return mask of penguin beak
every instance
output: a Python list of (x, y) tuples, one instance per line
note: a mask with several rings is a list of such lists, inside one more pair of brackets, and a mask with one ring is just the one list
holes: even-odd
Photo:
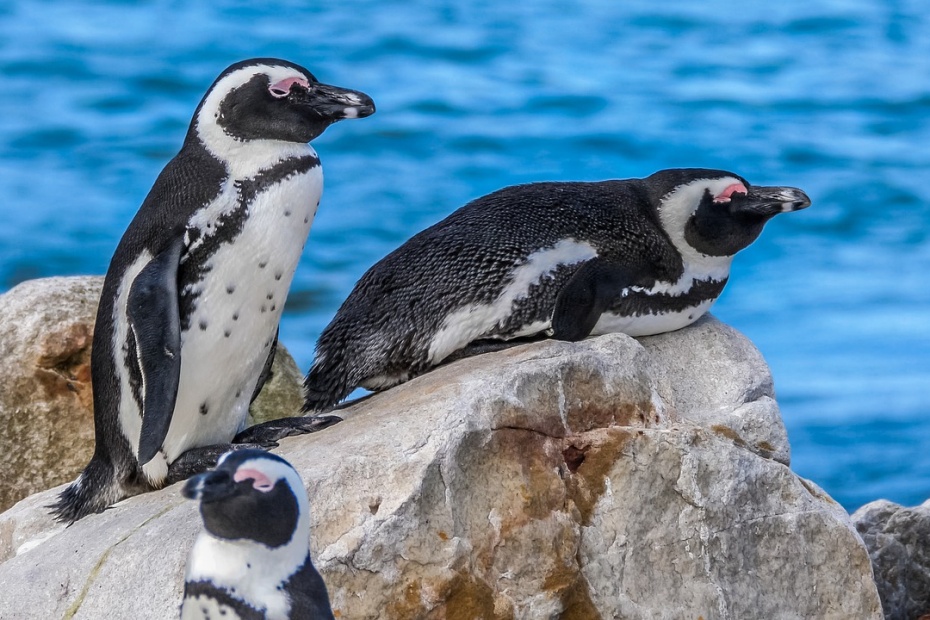
[(333, 122), (343, 119), (363, 118), (369, 116), (375, 112), (375, 106), (373, 100), (367, 95), (362, 92), (314, 82), (305, 91), (301, 88), (298, 102), (312, 109), (322, 117)]
[(188, 499), (199, 500), (205, 503), (226, 499), (236, 491), (236, 484), (232, 477), (225, 470), (215, 470), (194, 476), (187, 480), (182, 490), (182, 494)]
[(790, 187), (776, 187), (752, 186), (747, 194), (731, 194), (730, 210), (735, 214), (742, 214), (766, 217), (771, 217), (777, 214), (801, 210), (811, 205), (811, 199), (801, 189)]

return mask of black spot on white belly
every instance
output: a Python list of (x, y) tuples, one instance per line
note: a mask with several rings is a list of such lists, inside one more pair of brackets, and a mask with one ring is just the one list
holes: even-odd
[(276, 304), (272, 304), (270, 310), (272, 312), (276, 310)]
[(235, 392), (235, 397), (238, 398), (241, 396), (241, 389), (237, 389), (236, 394)]
[(231, 330), (230, 329), (226, 329), (225, 331), (224, 329), (224, 337), (228, 338), (231, 334)]
[(207, 328), (208, 324), (206, 320), (201, 320), (199, 323), (199, 327), (201, 331), (205, 331)]
[(267, 261), (262, 261), (258, 263), (258, 266), (260, 269), (264, 269), (267, 265)]
[(226, 290), (227, 294), (233, 294), (235, 290), (235, 285), (227, 285)]
[(232, 316), (233, 321), (237, 321), (239, 317), (239, 313), (238, 312), (234, 312)]
[(276, 281), (279, 281), (282, 277), (282, 272), (276, 272), (274, 277)]
[(261, 313), (265, 313), (267, 310), (265, 305), (263, 304), (260, 309)]
[(206, 402), (205, 402), (201, 404), (199, 408), (199, 412), (203, 415), (207, 414), (209, 409), (208, 406)]
[(284, 216), (286, 217), (290, 217), (291, 213), (291, 211), (289, 210), (285, 210), (284, 212)]
[(305, 216), (303, 221), (304, 221), (305, 224), (309, 222), (309, 215), (308, 215), (306, 216)]
[[(234, 181), (238, 196), (235, 207), (219, 216), (202, 230), (192, 226), (184, 233), (189, 242), (189, 251), (182, 256), (178, 277), (180, 320), (182, 331), (188, 331), (197, 302), (203, 288), (200, 284), (209, 277), (211, 259), (221, 247), (235, 242), (250, 214), (249, 208), (259, 194), (293, 176), (306, 173), (319, 165), (319, 160), (314, 154), (288, 159), (260, 171), (253, 177)], [(232, 290), (227, 289), (228, 294), (232, 294)]]

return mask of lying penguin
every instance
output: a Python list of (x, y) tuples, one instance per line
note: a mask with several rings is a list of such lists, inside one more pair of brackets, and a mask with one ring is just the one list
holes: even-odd
[(322, 183), (320, 160), (309, 143), (335, 121), (372, 115), (374, 102), (364, 93), (321, 84), (306, 68), (278, 59), (253, 59), (231, 65), (215, 81), (197, 107), (181, 150), (165, 167), (117, 246), (106, 276), (96, 321), (91, 359), (96, 441), (94, 456), (81, 475), (61, 494), (53, 509), (59, 520), (72, 522), (128, 496), (159, 487), (212, 466), (231, 441), (267, 446), (284, 435), (317, 430), (339, 419), (296, 418), (272, 422), (245, 430), (249, 405), (267, 377), (275, 351), (278, 325), (290, 285), (320, 199)]
[(277, 619), (325, 620), (334, 618), (324, 582), (312, 563), (309, 552), (309, 507), (307, 493), (298, 474), (286, 460), (264, 451), (244, 449), (228, 453), (221, 457), (215, 470), (195, 476), (187, 481), (182, 491), (185, 497), (199, 501), (204, 526), (191, 551), (187, 567), (181, 615), (182, 620), (232, 618), (243, 620)]
[(642, 337), (686, 327), (707, 312), (725, 286), (734, 254), (752, 243), (772, 216), (809, 207), (810, 200), (802, 190), (789, 187), (759, 187), (728, 171), (672, 168), (641, 179), (588, 182), (538, 183), (509, 187), (477, 199), (412, 238), (365, 273), (318, 340), (315, 359), (305, 381), (307, 411), (322, 410), (339, 402), (358, 386), (373, 390), (386, 389), (424, 372), (476, 343), (544, 337), (573, 341), (614, 331)]

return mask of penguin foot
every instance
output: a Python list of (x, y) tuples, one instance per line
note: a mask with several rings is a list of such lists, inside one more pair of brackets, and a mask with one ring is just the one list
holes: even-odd
[(276, 446), (278, 440), (291, 436), (317, 432), (342, 421), (341, 417), (329, 415), (293, 417), (267, 421), (248, 428), (237, 434), (233, 440), (234, 444), (248, 443), (271, 447)]
[(165, 482), (166, 486), (187, 479), (192, 476), (214, 468), (220, 456), (231, 450), (254, 449), (266, 450), (278, 444), (272, 442), (268, 444), (251, 443), (217, 444), (193, 448), (183, 453), (168, 466), (168, 471)]

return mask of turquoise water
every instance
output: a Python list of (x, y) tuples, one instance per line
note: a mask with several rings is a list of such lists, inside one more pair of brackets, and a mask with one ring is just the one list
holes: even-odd
[(210, 8), (182, 2), (6, 2), (0, 10), (0, 292), (29, 277), (103, 273), (119, 237), (165, 162), (177, 151), (195, 106), (215, 75), (233, 60), (266, 55), (286, 58), (309, 67), (323, 81), (368, 92), (379, 106), (375, 117), (336, 125), (315, 142), (327, 176), (324, 198), (286, 308), (281, 338), (306, 370), (318, 335), (363, 270), (406, 239), (473, 198), (503, 186), (527, 181), (639, 177), (666, 167), (695, 166), (731, 169), (755, 183), (794, 185), (805, 189), (815, 204), (804, 212), (776, 217), (756, 243), (737, 258), (730, 284), (713, 312), (751, 337), (770, 363), (793, 450), (793, 468), (823, 486), (849, 510), (880, 496), (911, 505), (930, 497), (930, 64), (930, 16), (918, 0), (748, 3), (713, 0), (697, 3), (613, 2), (419, 2), (265, 3), (214, 2)]

